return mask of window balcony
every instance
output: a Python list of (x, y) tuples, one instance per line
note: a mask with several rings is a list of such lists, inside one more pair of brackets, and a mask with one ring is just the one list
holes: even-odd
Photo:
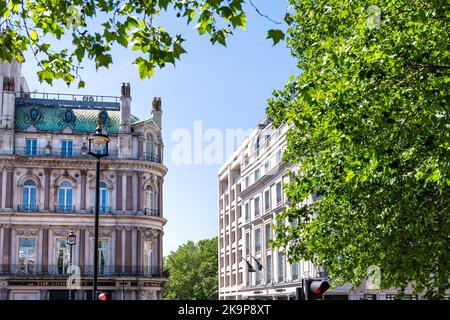
[(143, 159), (149, 161), (159, 163), (161, 163), (161, 159), (160, 155), (153, 153), (144, 152), (143, 157)]
[[(29, 264), (6, 264), (0, 265), (0, 276), (7, 276), (13, 278), (56, 278), (58, 277), (67, 278), (68, 273), (67, 271), (68, 265), (40, 265), (27, 263)], [(168, 271), (159, 266), (154, 266), (140, 265), (136, 266), (124, 265), (99, 265), (98, 272), (99, 277), (121, 277), (125, 276), (142, 277), (151, 277), (168, 278)], [(80, 273), (81, 277), (92, 277), (94, 272), (94, 265), (80, 265)]]
[(75, 206), (67, 206), (59, 205), (55, 207), (54, 212), (57, 213), (75, 213)]
[[(87, 150), (81, 150), (81, 148), (66, 149), (62, 148), (28, 148), (25, 147), (21, 148), (15, 148), (15, 156), (28, 157), (44, 157), (74, 159), (87, 159), (92, 158), (88, 155)], [(143, 157), (133, 157), (119, 158), (122, 160), (144, 160), (153, 162), (158, 163), (162, 163), (160, 155), (153, 153), (144, 153)], [(109, 156), (105, 159), (118, 159), (118, 150), (108, 150)]]
[[(95, 214), (95, 208), (91, 205), (90, 209), (84, 210), (80, 210), (74, 206), (57, 206), (51, 210), (46, 209), (42, 209), (37, 205), (17, 205), (17, 212), (32, 213), (50, 213), (73, 214)], [(146, 208), (142, 211), (120, 211), (116, 212), (112, 207), (106, 206), (99, 206), (99, 214), (106, 215), (144, 216), (155, 217), (161, 217), (161, 212), (157, 209), (150, 209)]]
[(39, 212), (39, 206), (34, 204), (35, 205), (31, 204), (33, 205), (17, 205), (17, 211), (20, 212)]
[[(100, 206), (99, 209), (99, 213), (102, 214), (112, 214), (112, 210), (111, 207), (105, 206)], [(95, 213), (95, 208), (93, 207), (91, 207), (90, 213)]]
[(160, 217), (160, 213), (158, 209), (153, 209), (145, 208), (144, 211), (144, 215)]

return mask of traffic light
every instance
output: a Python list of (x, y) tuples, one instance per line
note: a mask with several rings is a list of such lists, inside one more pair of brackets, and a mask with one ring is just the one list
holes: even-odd
[(330, 285), (328, 281), (324, 279), (320, 278), (313, 278), (311, 279), (304, 279), (303, 283), (304, 285), (304, 292), (305, 300), (318, 300), (323, 299), (323, 293), (327, 291), (330, 287)]
[(111, 300), (111, 294), (106, 292), (102, 292), (98, 294), (98, 300), (107, 301), (107, 300)]

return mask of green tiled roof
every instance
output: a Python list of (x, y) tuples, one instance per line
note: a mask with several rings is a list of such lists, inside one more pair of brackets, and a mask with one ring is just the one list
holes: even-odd
[[(74, 132), (85, 132), (90, 133), (95, 131), (96, 127), (96, 120), (98, 119), (99, 113), (103, 111), (107, 113), (108, 117), (104, 127), (108, 133), (118, 133), (120, 125), (120, 111), (92, 109), (87, 109), (60, 107), (53, 107), (37, 105), (15, 105), (15, 129), (21, 131), (32, 125), (39, 131), (60, 131), (66, 128), (70, 128)], [(69, 110), (73, 110), (74, 121), (70, 123), (65, 122), (65, 113)], [(38, 111), (39, 115), (35, 121), (32, 120), (30, 113), (32, 109), (36, 109)], [(132, 124), (139, 121), (139, 119), (131, 114), (130, 123)]]

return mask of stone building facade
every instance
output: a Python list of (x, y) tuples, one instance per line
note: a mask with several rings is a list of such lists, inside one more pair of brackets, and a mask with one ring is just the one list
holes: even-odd
[[(131, 114), (131, 92), (129, 84), (122, 84), (121, 97), (110, 97), (50, 94), (32, 94), (21, 74), (21, 63), (0, 63), (0, 199), (0, 300), (17, 299), (69, 299), (92, 299), (92, 293), (95, 181), (95, 159), (87, 154), (87, 137), (95, 131), (97, 118), (103, 122), (103, 132), (109, 135), (109, 157), (101, 159), (100, 191), (99, 290), (110, 293), (113, 299), (161, 299), (161, 291), (166, 280), (162, 267), (163, 229), (166, 222), (163, 216), (163, 182), (167, 170), (163, 163), (164, 148), (161, 133), (162, 121), (161, 98), (154, 98), (149, 119), (140, 120)], [(67, 282), (67, 268), (70, 263), (79, 269), (70, 277), (78, 280), (79, 288), (68, 290)], [(76, 235), (77, 243), (70, 248), (66, 238), (71, 231)]]
[[(274, 130), (268, 120), (264, 119), (253, 129), (218, 171), (219, 211), (218, 215), (219, 231), (219, 299), (224, 300), (248, 300), (277, 299), (281, 300), (296, 299), (296, 289), (302, 287), (302, 278), (325, 278), (327, 273), (307, 260), (289, 264), (283, 248), (272, 249), (268, 243), (275, 235), (272, 226), (279, 223), (276, 219), (277, 214), (281, 213), (288, 204), (282, 186), (290, 181), (288, 171), (297, 169), (294, 166), (282, 160), (282, 154), (287, 144), (286, 137), (288, 130), (287, 125)], [(393, 300), (397, 292), (395, 288), (387, 290), (378, 290), (376, 279), (369, 279), (356, 288), (349, 285), (331, 289), (324, 294), (324, 299), (343, 300)], [(404, 299), (416, 300), (422, 297), (413, 293), (412, 287), (407, 287)], [(316, 199), (312, 194), (305, 202), (310, 203)]]

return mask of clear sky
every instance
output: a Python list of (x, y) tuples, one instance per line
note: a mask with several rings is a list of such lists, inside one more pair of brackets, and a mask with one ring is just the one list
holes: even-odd
[[(136, 67), (130, 63), (134, 58), (134, 53), (128, 50), (118, 48), (113, 51), (114, 64), (109, 70), (103, 69), (96, 71), (91, 63), (85, 64), (81, 74), (86, 83), (86, 88), (78, 91), (75, 84), (69, 88), (61, 81), (54, 82), (53, 87), (39, 83), (36, 73), (36, 62), (30, 54), (26, 55), (27, 62), (23, 65), (23, 73), (32, 91), (105, 95), (119, 96), (121, 82), (131, 82), (132, 113), (142, 119), (150, 117), (152, 100), (154, 96), (162, 97), (163, 119), (163, 138), (165, 145), (165, 164), (168, 168), (164, 186), (164, 214), (168, 221), (165, 227), (164, 242), (164, 255), (168, 253), (189, 240), (195, 241), (216, 236), (218, 231), (217, 171), (221, 164), (175, 164), (171, 153), (180, 142), (172, 139), (172, 135), (182, 129), (188, 130), (192, 136), (192, 149), (194, 149), (194, 124), (200, 120), (204, 132), (209, 129), (217, 129), (224, 133), (228, 129), (252, 129), (264, 115), (268, 99), (274, 89), (282, 88), (288, 80), (289, 76), (298, 72), (295, 63), (284, 43), (272, 47), (272, 41), (265, 39), (267, 30), (278, 26), (257, 14), (253, 8), (247, 6), (248, 17), (246, 31), (238, 30), (227, 40), (227, 49), (219, 45), (211, 46), (208, 37), (198, 35), (192, 25), (185, 27), (185, 22), (171, 17), (160, 17), (161, 24), (173, 33), (182, 33), (186, 41), (184, 45), (188, 53), (183, 55), (175, 67), (169, 66), (161, 70), (157, 69), (152, 79), (140, 81)], [(287, 5), (287, 0), (254, 0), (260, 11), (279, 21), (283, 19)], [(69, 44), (63, 41), (57, 45), (63, 47)], [(207, 147), (211, 142), (203, 141), (203, 148)]]

